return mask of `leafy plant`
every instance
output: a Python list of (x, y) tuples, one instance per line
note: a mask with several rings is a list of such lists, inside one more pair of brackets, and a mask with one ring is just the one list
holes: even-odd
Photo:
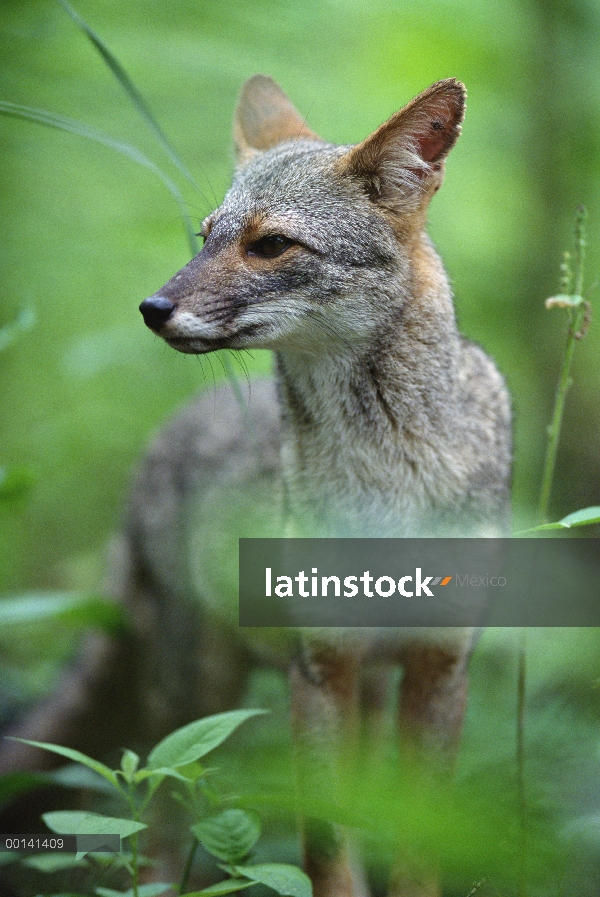
[[(587, 213), (583, 204), (577, 211), (575, 226), (575, 247), (573, 255), (568, 251), (564, 252), (561, 267), (560, 293), (545, 300), (546, 309), (558, 308), (565, 309), (568, 315), (568, 332), (552, 417), (547, 431), (548, 439), (540, 493), (538, 513), (539, 522), (538, 526), (519, 532), (517, 536), (526, 536), (549, 531), (566, 530), (600, 522), (600, 506), (593, 506), (578, 510), (553, 523), (547, 521), (550, 500), (567, 394), (572, 385), (571, 370), (576, 343), (585, 337), (591, 320), (591, 303), (583, 292), (586, 239), (585, 224)], [(519, 876), (519, 897), (527, 897), (529, 892), (527, 878), (529, 843), (528, 807), (525, 768), (525, 737), (527, 690), (527, 629), (521, 629), (518, 657), (516, 754), (518, 789), (520, 839)], [(595, 288), (595, 283), (588, 292), (589, 296)]]
[(568, 319), (567, 336), (562, 364), (556, 391), (553, 413), (547, 431), (548, 439), (540, 492), (538, 513), (539, 524), (534, 531), (558, 529), (567, 529), (596, 523), (600, 521), (600, 507), (596, 506), (579, 510), (568, 515), (554, 524), (547, 521), (567, 394), (573, 384), (571, 371), (575, 348), (578, 342), (585, 338), (591, 321), (592, 311), (589, 297), (597, 287), (596, 281), (584, 295), (584, 282), (587, 210), (582, 204), (577, 210), (574, 232), (574, 252), (564, 251), (561, 266), (560, 293), (545, 300), (546, 309), (558, 308), (566, 310)]
[[(98, 887), (95, 892), (101, 897), (156, 897), (172, 887), (192, 897), (215, 897), (243, 890), (257, 884), (265, 885), (284, 897), (312, 897), (311, 881), (299, 868), (285, 864), (249, 864), (248, 860), (261, 834), (260, 817), (252, 810), (233, 806), (219, 798), (209, 781), (216, 769), (207, 769), (199, 761), (222, 744), (243, 722), (264, 712), (260, 710), (237, 710), (218, 714), (193, 722), (171, 733), (152, 749), (144, 767), (137, 753), (125, 749), (119, 768), (114, 770), (82, 753), (59, 745), (20, 739), (23, 743), (50, 751), (85, 767), (108, 783), (111, 791), (126, 809), (127, 815), (116, 817), (81, 811), (59, 811), (45, 813), (42, 818), (51, 831), (61, 834), (117, 834), (129, 843), (130, 854), (113, 856), (113, 864), (126, 866), (132, 886), (124, 892)], [(189, 855), (179, 883), (140, 884), (140, 867), (145, 860), (140, 849), (140, 836), (148, 827), (144, 819), (159, 787), (167, 779), (176, 780), (183, 788), (183, 802), (193, 818)], [(200, 843), (217, 861), (228, 878), (200, 891), (187, 892), (188, 881), (195, 852)], [(83, 851), (68, 859), (61, 857), (61, 869), (87, 862)], [(39, 857), (23, 861), (37, 868), (56, 869), (56, 863), (40, 864)]]
[(575, 347), (586, 335), (591, 321), (591, 304), (588, 298), (597, 287), (595, 282), (585, 295), (583, 291), (586, 242), (585, 224), (587, 216), (585, 206), (581, 205), (577, 211), (575, 226), (575, 252), (564, 251), (561, 267), (560, 294), (547, 298), (545, 304), (547, 309), (558, 308), (566, 310), (568, 317), (568, 330), (561, 371), (559, 377), (551, 421), (548, 427), (548, 439), (540, 492), (538, 513), (539, 521), (538, 526), (516, 534), (528, 535), (549, 530), (566, 529), (600, 523), (600, 507), (594, 506), (578, 510), (553, 523), (548, 522), (548, 510), (550, 501), (567, 394), (572, 385), (571, 371)]

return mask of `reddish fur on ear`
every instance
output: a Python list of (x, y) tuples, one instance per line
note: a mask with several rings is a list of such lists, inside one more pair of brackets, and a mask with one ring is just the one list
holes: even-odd
[(267, 76), (259, 74), (247, 80), (241, 90), (234, 118), (234, 137), (238, 158), (242, 162), (253, 155), (257, 151), (266, 151), (287, 140), (303, 139), (320, 140), (318, 136), (306, 126), (305, 121), (284, 92), (274, 80)]
[(435, 83), (396, 113), (365, 140), (353, 148), (341, 159), (340, 166), (345, 173), (362, 179), (371, 198), (393, 208), (410, 197), (421, 199), (430, 193), (429, 186), (436, 190), (441, 182), (443, 161), (458, 139), (465, 110), (466, 90), (463, 84), (455, 79), (447, 79)]
[(423, 117), (422, 124), (416, 121), (415, 138), (418, 144), (421, 156), (424, 162), (435, 163), (448, 154), (456, 142), (460, 134), (466, 106), (466, 89), (463, 84), (455, 79), (447, 79), (437, 82), (407, 105), (400, 113), (409, 119), (416, 108), (418, 117)]

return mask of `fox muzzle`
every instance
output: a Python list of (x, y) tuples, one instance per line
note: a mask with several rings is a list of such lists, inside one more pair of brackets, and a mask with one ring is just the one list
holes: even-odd
[(156, 294), (144, 300), (140, 305), (139, 309), (144, 319), (145, 324), (154, 331), (159, 331), (162, 327), (170, 318), (176, 307), (169, 299), (160, 294)]

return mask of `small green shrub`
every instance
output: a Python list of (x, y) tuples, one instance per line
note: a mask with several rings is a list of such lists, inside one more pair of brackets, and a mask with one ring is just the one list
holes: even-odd
[[(51, 831), (64, 835), (117, 834), (129, 844), (130, 854), (114, 854), (112, 864), (127, 869), (132, 886), (125, 892), (104, 888), (95, 888), (99, 897), (156, 897), (173, 887), (180, 895), (188, 894), (187, 885), (196, 848), (200, 843), (219, 863), (219, 868), (228, 875), (225, 880), (200, 891), (188, 892), (195, 897), (216, 897), (246, 889), (260, 883), (284, 897), (311, 897), (312, 887), (309, 878), (296, 866), (271, 863), (252, 865), (247, 862), (261, 834), (260, 817), (253, 810), (232, 806), (232, 801), (218, 798), (209, 781), (216, 770), (206, 768), (199, 762), (221, 744), (245, 721), (264, 712), (260, 710), (236, 710), (207, 717), (189, 724), (170, 734), (151, 750), (145, 766), (141, 766), (140, 757), (131, 750), (124, 750), (120, 768), (114, 770), (78, 751), (53, 744), (17, 739), (29, 745), (53, 752), (86, 768), (109, 783), (110, 790), (125, 808), (126, 815), (117, 817), (82, 811), (60, 811), (44, 813), (42, 819)], [(193, 820), (188, 859), (179, 881), (140, 885), (140, 868), (146, 860), (141, 850), (141, 839), (149, 824), (144, 821), (159, 787), (167, 779), (177, 780), (183, 790), (182, 799)], [(21, 860), (39, 869), (56, 870), (56, 856)], [(88, 862), (84, 852), (66, 858), (59, 856), (61, 870)]]

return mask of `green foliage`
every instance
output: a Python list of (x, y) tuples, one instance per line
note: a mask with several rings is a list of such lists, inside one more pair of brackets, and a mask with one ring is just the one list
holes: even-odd
[(260, 822), (256, 814), (250, 813), (241, 809), (232, 808), (208, 817), (192, 827), (192, 831), (208, 852), (219, 859), (227, 863), (234, 864), (244, 859), (251, 851), (260, 837)]
[[(151, 827), (156, 777), (169, 792), (176, 779), (191, 823), (190, 839), (199, 840), (217, 864), (227, 864), (228, 874), (241, 876), (207, 889), (205, 897), (245, 889), (267, 859), (293, 860), (289, 847), (296, 844), (295, 821), (299, 815), (351, 827), (376, 881), (385, 878), (399, 851), (434, 852), (448, 882), (457, 881), (456, 893), (465, 893), (465, 882), (487, 878), (499, 893), (513, 893), (519, 845), (517, 789), (514, 757), (515, 673), (514, 637), (507, 631), (487, 631), (472, 663), (472, 694), (454, 788), (443, 789), (423, 778), (423, 771), (406, 765), (396, 751), (389, 718), (375, 745), (356, 769), (347, 763), (335, 805), (317, 794), (298, 800), (290, 770), (284, 683), (272, 674), (254, 683), (252, 702), (268, 694), (274, 710), (255, 726), (244, 726), (236, 737), (237, 746), (209, 769), (199, 763), (175, 767), (153, 770), (131, 751), (124, 752), (119, 769), (109, 770), (117, 777), (121, 805), (111, 815), (138, 819)], [(552, 893), (552, 881), (579, 862), (587, 851), (596, 851), (589, 805), (580, 807), (575, 795), (590, 788), (597, 774), (597, 750), (600, 738), (592, 679), (600, 679), (598, 632), (588, 631), (586, 645), (577, 631), (531, 634), (528, 647), (529, 695), (526, 735), (528, 826), (532, 893)], [(265, 829), (260, 839), (250, 846), (257, 830), (257, 809)], [(138, 867), (143, 861), (145, 830), (139, 834)], [(79, 862), (93, 867), (102, 854)], [(173, 804), (173, 818), (183, 810)], [(198, 747), (202, 753), (206, 743), (203, 736)], [(234, 867), (250, 867), (244, 874)], [(485, 897), (495, 892), (483, 890)]]
[[(591, 306), (589, 301), (583, 298), (584, 269), (586, 245), (586, 235), (585, 224), (587, 212), (584, 206), (580, 206), (577, 213), (575, 228), (575, 250), (574, 255), (575, 271), (571, 267), (571, 255), (568, 251), (564, 253), (561, 269), (561, 295), (546, 299), (546, 308), (560, 307), (566, 309), (568, 314), (568, 332), (562, 367), (557, 388), (552, 419), (548, 429), (548, 442), (542, 480), (539, 504), (540, 525), (546, 524), (557, 457), (567, 393), (573, 383), (570, 375), (576, 343), (586, 336), (591, 318)], [(582, 512), (566, 525), (583, 525), (588, 514)]]
[(162, 883), (154, 883), (152, 884), (140, 885), (137, 889), (131, 888), (124, 892), (108, 888), (96, 888), (95, 893), (100, 897), (159, 897), (169, 889), (170, 885)]
[(532, 534), (539, 532), (568, 529), (592, 525), (600, 523), (600, 506), (593, 506), (576, 511), (569, 514), (557, 522), (544, 524), (516, 533), (519, 536)]
[(100, 775), (117, 788), (119, 787), (117, 773), (110, 770), (105, 764), (88, 757), (82, 753), (73, 749), (52, 744), (16, 738), (14, 740), (45, 750), (52, 752), (78, 763), (80, 763)]
[(247, 719), (263, 712), (259, 710), (238, 710), (219, 714), (191, 723), (168, 736), (153, 749), (148, 758), (149, 768), (153, 770), (167, 766), (175, 768), (186, 766), (200, 759), (225, 741), (238, 726)]
[[(469, 106), (463, 135), (448, 161), (446, 182), (431, 206), (431, 231), (454, 282), (461, 328), (493, 354), (509, 382), (515, 406), (516, 436), (515, 503), (523, 512), (535, 510), (558, 344), (555, 323), (541, 314), (539, 300), (556, 292), (552, 270), (569, 234), (573, 208), (586, 196), (592, 222), (600, 221), (600, 152), (595, 138), (600, 97), (600, 65), (595, 47), (600, 21), (597, 5), (587, 0), (553, 2), (436, 0), (424, 5), (375, 1), (333, 6), (312, 0), (307, 3), (157, 4), (149, 0), (120, 5), (74, 0), (76, 27), (58, 3), (34, 0), (4, 7), (3, 100), (77, 121), (137, 149), (177, 181), (193, 226), (221, 200), (231, 174), (231, 116), (242, 79), (260, 70), (277, 78), (318, 133), (338, 143), (359, 140), (411, 96), (440, 77), (456, 75), (468, 84)], [(1, 590), (17, 591), (43, 586), (64, 588), (64, 560), (100, 553), (121, 509), (127, 474), (152, 430), (196, 389), (224, 376), (219, 359), (185, 359), (167, 351), (143, 329), (136, 306), (183, 264), (190, 250), (174, 202), (154, 175), (101, 145), (3, 116), (0, 191), (6, 237), (0, 267), (4, 295), (0, 326), (14, 319), (20, 308), (35, 304), (39, 323), (3, 355), (0, 414), (3, 424), (2, 464), (23, 463), (35, 470), (40, 484), (17, 522), (0, 520)], [(582, 386), (569, 409), (560, 460), (563, 475), (554, 495), (553, 519), (596, 501), (600, 472), (595, 425), (599, 395), (597, 330), (593, 326), (574, 366)], [(208, 198), (204, 199), (174, 165), (117, 75), (117, 64)], [(243, 357), (252, 373), (271, 368), (265, 352)], [(600, 267), (593, 224), (588, 263), (591, 281)]]
[(234, 893), (252, 886), (256, 882), (245, 879), (239, 878), (237, 879), (231, 879), (217, 883), (199, 891), (190, 892), (187, 897), (214, 897), (220, 897), (227, 894)]
[(262, 864), (250, 866), (234, 866), (232, 871), (257, 883), (261, 883), (274, 890), (279, 894), (289, 897), (312, 897), (312, 888), (308, 876), (296, 867), (283, 864)]
[(105, 598), (95, 595), (51, 592), (42, 594), (23, 595), (13, 599), (6, 599), (0, 603), (0, 625), (4, 634), (8, 632), (10, 638), (10, 627), (21, 627), (28, 624), (45, 625), (53, 623), (81, 628), (92, 626), (113, 634), (124, 629), (127, 620), (122, 608)]
[(0, 101), (0, 114), (30, 121), (70, 133), (104, 145), (146, 168), (156, 175), (168, 189), (178, 205), (190, 240), (195, 244), (192, 227), (181, 192), (173, 180), (169, 177), (153, 162), (133, 145), (115, 139), (81, 122), (51, 113), (45, 110), (22, 106), (6, 101)]
[[(140, 831), (147, 828), (146, 824), (131, 819), (116, 817), (110, 817), (87, 811), (56, 811), (43, 814), (42, 818), (44, 822), (51, 830), (58, 834), (88, 835), (93, 834), (117, 834), (123, 839), (127, 838)], [(77, 854), (79, 859), (85, 854)], [(90, 759), (86, 757), (86, 765)]]
[[(13, 590), (65, 579), (63, 560), (100, 551), (122, 502), (126, 472), (150, 429), (202, 382), (222, 375), (219, 362), (206, 359), (200, 367), (163, 350), (142, 331), (135, 306), (185, 260), (180, 221), (147, 170), (168, 187), (186, 223), (188, 248), (194, 247), (187, 209), (199, 218), (218, 202), (230, 175), (229, 120), (242, 78), (261, 70), (278, 78), (323, 137), (343, 142), (359, 139), (423, 86), (452, 73), (467, 80), (471, 101), (464, 134), (448, 165), (447, 182), (431, 209), (432, 231), (454, 278), (462, 327), (492, 351), (509, 380), (516, 408), (516, 504), (532, 508), (543, 449), (542, 434), (552, 397), (548, 370), (557, 354), (553, 324), (541, 320), (536, 297), (551, 293), (551, 267), (568, 227), (572, 208), (586, 192), (594, 221), (600, 220), (600, 153), (595, 139), (600, 93), (598, 6), (591, 3), (434, 0), (424, 6), (376, 2), (339, 5), (286, 2), (158, 5), (152, 2), (101, 7), (79, 0), (143, 86), (144, 96), (103, 39), (65, 2), (61, 3), (104, 61), (96, 67), (63, 14), (47, 3), (9, 4), (3, 70), (13, 103), (5, 101), (2, 198), (8, 254), (1, 270), (7, 303), (0, 335), (3, 365), (0, 405), (4, 437), (0, 502), (29, 493), (28, 507), (0, 519), (3, 585)], [(418, 791), (398, 794), (385, 764), (369, 781), (349, 785), (344, 808), (307, 803), (317, 817), (363, 825), (371, 837), (373, 854), (390, 847), (390, 833), (440, 846), (451, 868), (510, 869), (515, 831), (512, 648), (504, 650), (505, 633), (490, 633), (475, 660), (471, 706), (460, 770), (461, 805), (422, 806)], [(546, 882), (563, 859), (564, 794), (588, 787), (583, 767), (591, 764), (598, 745), (598, 652), (597, 633), (539, 633), (530, 668), (527, 745), (533, 844), (546, 862)], [(252, 823), (215, 799), (188, 733), (165, 741), (146, 768), (132, 751), (124, 751), (120, 770), (99, 771), (84, 757), (84, 768), (120, 793), (133, 815), (139, 811), (131, 793), (147, 802), (166, 778), (182, 783), (193, 809), (205, 802), (200, 828), (218, 860), (251, 842)], [(580, 385), (564, 432), (556, 515), (587, 503), (600, 485), (596, 427), (598, 402), (597, 335), (581, 350)], [(214, 202), (188, 195), (157, 165), (107, 76), (107, 68), (186, 182), (191, 178), (150, 109), (155, 108), (214, 194)], [(96, 625), (89, 592), (43, 598), (47, 623)], [(280, 731), (242, 759), (260, 777), (284, 765)], [(565, 259), (560, 292), (549, 305), (584, 315), (586, 293), (568, 279), (573, 260)], [(235, 866), (230, 873), (241, 875), (199, 892), (209, 897), (249, 888), (265, 866)], [(255, 795), (256, 804), (296, 812), (295, 798), (286, 793)], [(569, 514), (549, 529), (597, 523), (598, 507)], [(26, 596), (21, 605), (7, 604), (4, 622), (36, 612)], [(271, 362), (260, 353), (248, 362), (252, 371), (267, 370)], [(92, 143), (110, 148), (138, 165), (122, 167), (116, 153), (95, 152)], [(10, 781), (15, 790), (41, 782), (42, 776)], [(34, 296), (40, 321), (32, 333), (33, 320), (28, 295)], [(597, 823), (591, 815), (585, 833), (597, 840)], [(24, 118), (46, 126), (36, 132), (23, 126)], [(147, 886), (135, 885), (129, 893), (150, 896)], [(566, 695), (572, 710), (567, 714), (556, 695)], [(63, 134), (83, 136), (87, 141), (66, 143)]]
[[(140, 757), (131, 750), (124, 750), (120, 768), (114, 770), (78, 751), (58, 745), (18, 739), (24, 743), (50, 751), (80, 764), (107, 780), (120, 800), (128, 807), (130, 816), (116, 817), (85, 811), (58, 811), (45, 813), (42, 818), (48, 828), (59, 834), (117, 834), (131, 842), (132, 856), (124, 862), (131, 875), (132, 886), (126, 893), (100, 887), (95, 892), (101, 897), (156, 897), (174, 885), (166, 883), (139, 885), (139, 869), (144, 857), (139, 852), (138, 835), (148, 827), (140, 818), (146, 812), (159, 784), (168, 776), (177, 779), (186, 785), (188, 805), (199, 819), (190, 827), (193, 835), (191, 858), (198, 843), (202, 843), (208, 853), (229, 865), (221, 867), (230, 875), (230, 879), (193, 894), (211, 897), (236, 892), (260, 883), (284, 897), (311, 897), (312, 889), (308, 877), (296, 867), (284, 864), (247, 865), (246, 861), (262, 833), (258, 813), (234, 807), (221, 808), (217, 812), (200, 810), (203, 795), (214, 806), (214, 793), (206, 781), (212, 771), (202, 769), (196, 761), (224, 743), (242, 723), (264, 711), (242, 710), (219, 714), (199, 720), (172, 733), (160, 742), (150, 753), (147, 767), (140, 767)], [(26, 859), (26, 863), (40, 871), (48, 872), (76, 867), (87, 855), (83, 851), (74, 857), (45, 857)], [(178, 891), (185, 894), (189, 869), (185, 869)], [(189, 778), (181, 774), (182, 767), (191, 774)]]
[(170, 160), (198, 192), (202, 192), (181, 160), (153, 115), (143, 96), (138, 89), (119, 61), (101, 38), (66, 0), (58, 0), (68, 14), (88, 38), (110, 70), (143, 119), (147, 123)]

